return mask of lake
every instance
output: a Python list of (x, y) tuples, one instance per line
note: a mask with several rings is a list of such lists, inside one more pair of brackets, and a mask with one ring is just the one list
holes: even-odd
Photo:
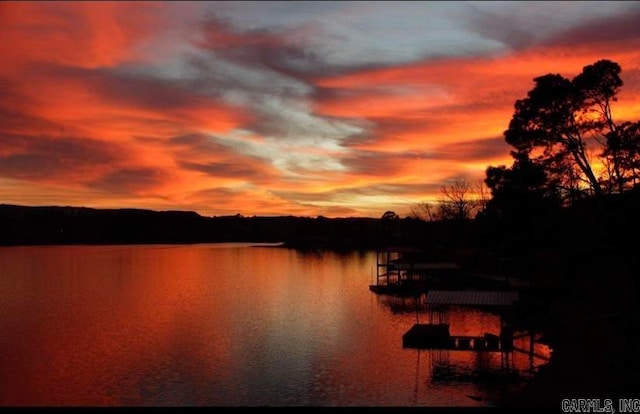
[[(479, 367), (500, 367), (504, 362), (500, 353), (403, 349), (402, 336), (425, 312), (415, 309), (414, 299), (377, 295), (367, 288), (375, 280), (376, 252), (340, 254), (329, 252), (304, 253), (289, 249), (236, 243), (232, 244), (0, 247), (0, 406), (483, 406), (515, 385), (477, 380), (471, 374)], [(450, 313), (452, 335), (471, 335), (500, 330), (498, 315), (462, 307)], [(510, 364), (527, 369), (532, 361), (526, 354), (514, 352)]]

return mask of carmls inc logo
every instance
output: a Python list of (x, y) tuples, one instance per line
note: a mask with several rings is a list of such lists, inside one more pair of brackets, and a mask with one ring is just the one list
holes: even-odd
[(616, 408), (612, 399), (587, 399), (581, 398), (579, 399), (563, 399), (561, 405), (562, 411), (565, 413), (620, 413), (640, 413), (640, 399), (636, 398), (625, 398), (619, 399)]

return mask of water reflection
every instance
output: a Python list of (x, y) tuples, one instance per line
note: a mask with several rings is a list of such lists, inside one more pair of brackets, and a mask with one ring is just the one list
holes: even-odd
[[(158, 406), (301, 406), (485, 406), (492, 389), (473, 381), (437, 381), (423, 352), (402, 348), (402, 335), (416, 320), (410, 299), (406, 301), (407, 312), (368, 290), (375, 253), (334, 254), (329, 252), (308, 254), (281, 248), (207, 244), (184, 246), (73, 246), (0, 248), (0, 405), (19, 406)], [(460, 313), (452, 316), (452, 325), (464, 333), (494, 323), (491, 315)], [(479, 356), (452, 352), (447, 362), (461, 366), (477, 365)]]
[[(450, 341), (458, 342), (458, 337), (464, 337), (471, 342), (468, 347), (456, 347), (424, 345), (404, 345), (416, 351), (416, 398), (418, 394), (421, 364), (428, 367), (428, 379), (426, 388), (441, 387), (451, 387), (461, 383), (476, 384), (482, 391), (481, 395), (469, 395), (477, 401), (498, 401), (505, 395), (521, 386), (534, 375), (537, 369), (548, 361), (551, 352), (548, 346), (539, 342), (540, 334), (534, 331), (514, 331), (513, 345), (503, 348), (503, 345), (488, 346), (488, 340), (493, 337), (497, 341), (503, 329), (513, 323), (510, 312), (505, 308), (494, 308), (482, 306), (452, 306), (424, 307), (425, 293), (414, 295), (398, 294), (380, 295), (377, 301), (395, 315), (405, 315), (408, 321), (414, 319), (408, 330), (414, 324), (446, 324), (450, 335)], [(482, 340), (483, 346), (478, 346), (473, 342)]]

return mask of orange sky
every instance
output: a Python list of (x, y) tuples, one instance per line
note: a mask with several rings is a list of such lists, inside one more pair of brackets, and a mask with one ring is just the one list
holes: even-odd
[(572, 79), (585, 66), (605, 58), (620, 63), (624, 84), (613, 111), (618, 120), (640, 120), (640, 3), (636, 2), (164, 2), (55, 2), (0, 2), (0, 58), (0, 203), (30, 205), (68, 205), (107, 208), (135, 207), (159, 210), (192, 210), (204, 215), (380, 216), (389, 209), (405, 217), (416, 203), (438, 198), (441, 186), (460, 176), (477, 183), (489, 165), (512, 164), (502, 135), (511, 117), (515, 100), (524, 98), (537, 76), (555, 72)]

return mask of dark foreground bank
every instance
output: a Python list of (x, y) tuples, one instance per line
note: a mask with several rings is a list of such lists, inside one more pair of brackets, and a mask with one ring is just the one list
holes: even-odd
[[(640, 321), (638, 286), (637, 278), (640, 273), (639, 261), (630, 246), (620, 246), (619, 251), (610, 251), (587, 249), (575, 260), (558, 261), (556, 269), (549, 268), (547, 274), (532, 277), (541, 285), (545, 284), (535, 297), (544, 306), (536, 318), (552, 351), (550, 362), (544, 366), (522, 390), (498, 403), (503, 406), (515, 408), (534, 407), (544, 407), (562, 413), (563, 404), (571, 404), (580, 399), (587, 399), (603, 408), (610, 403), (619, 412), (618, 403), (623, 404), (622, 399), (640, 399)], [(554, 279), (544, 281), (552, 275)]]

